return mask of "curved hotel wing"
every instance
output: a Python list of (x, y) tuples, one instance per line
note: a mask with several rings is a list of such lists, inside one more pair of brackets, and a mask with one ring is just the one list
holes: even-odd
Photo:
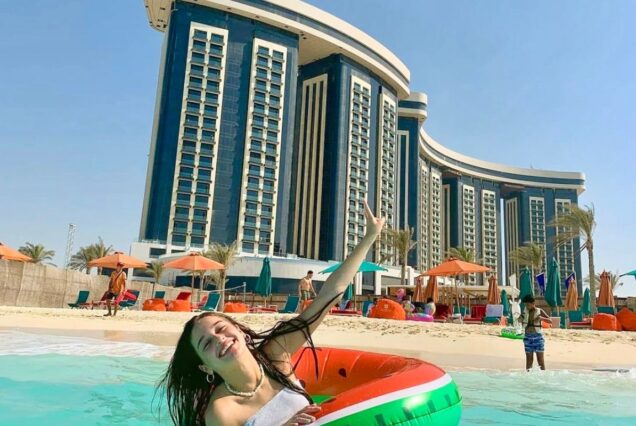
[[(557, 257), (564, 276), (575, 270), (580, 277), (578, 242), (556, 248), (550, 242), (557, 229), (545, 226), (585, 189), (582, 173), (554, 172), (510, 167), (473, 159), (443, 147), (421, 128), (427, 116), (427, 96), (409, 91), (410, 71), (393, 53), (359, 29), (319, 9), (297, 0), (144, 0), (150, 25), (165, 34), (161, 63), (140, 237), (149, 257), (194, 248), (202, 248), (213, 242), (237, 242), (241, 252), (258, 255), (296, 255), (307, 259), (342, 260), (366, 232), (362, 205), (364, 199), (395, 228), (413, 227), (417, 246), (409, 258), (410, 265), (421, 270), (440, 263), (450, 247), (470, 248), (500, 275), (518, 272), (518, 265), (505, 261), (507, 252), (528, 242), (544, 244), (548, 258)], [(376, 260), (394, 255), (388, 245), (379, 242), (371, 256)]]

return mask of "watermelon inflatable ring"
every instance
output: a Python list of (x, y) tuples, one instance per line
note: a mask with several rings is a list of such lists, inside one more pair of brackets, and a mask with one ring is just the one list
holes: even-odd
[(437, 366), (420, 360), (392, 355), (372, 353), (353, 350), (329, 348), (316, 348), (318, 374), (317, 378), (314, 356), (309, 348), (303, 348), (294, 355), (292, 363), (295, 367), (295, 373), (307, 391), (322, 408), (314, 425), (344, 426), (363, 425), (458, 425), (461, 417), (461, 397), (457, 387), (450, 376)]

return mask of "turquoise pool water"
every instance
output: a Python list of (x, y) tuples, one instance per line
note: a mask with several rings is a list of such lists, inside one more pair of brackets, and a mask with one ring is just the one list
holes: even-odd
[[(51, 336), (13, 332), (0, 332), (0, 425), (28, 426), (33, 425), (170, 425), (164, 414), (162, 419), (157, 417), (157, 406), (163, 404), (163, 395), (155, 397), (154, 388), (165, 367), (170, 349), (145, 344), (109, 342), (93, 339)], [(623, 373), (608, 373), (553, 371), (533, 373), (472, 371), (451, 372), (463, 395), (464, 405), (462, 425), (636, 425), (636, 369)]]

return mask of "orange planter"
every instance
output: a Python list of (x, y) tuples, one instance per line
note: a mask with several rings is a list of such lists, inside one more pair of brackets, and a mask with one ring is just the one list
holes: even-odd
[(148, 299), (144, 301), (142, 310), (146, 311), (166, 311), (166, 309), (165, 300), (161, 299)]
[(369, 314), (370, 318), (392, 319), (399, 320), (406, 320), (406, 314), (404, 308), (398, 303), (389, 299), (380, 299), (377, 303), (371, 310)]
[(249, 309), (249, 308), (246, 304), (239, 302), (226, 302), (223, 311), (225, 313), (248, 313)]
[(615, 315), (599, 313), (594, 316), (592, 322), (592, 330), (611, 331), (620, 331), (622, 328)]
[(174, 300), (170, 302), (169, 303), (167, 309), (168, 311), (175, 312), (191, 312), (191, 308), (190, 301), (188, 300)]

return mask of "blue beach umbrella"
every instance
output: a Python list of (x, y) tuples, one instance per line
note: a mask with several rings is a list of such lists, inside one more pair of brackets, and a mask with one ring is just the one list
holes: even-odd
[(563, 306), (561, 295), (561, 281), (558, 263), (557, 263), (556, 259), (553, 258), (550, 263), (548, 270), (545, 297), (545, 299), (549, 306), (556, 308)]
[(255, 287), (255, 293), (259, 294), (265, 298), (269, 297), (272, 293), (272, 277), (271, 273), (270, 260), (266, 257), (263, 261), (263, 263), (261, 271)]
[(520, 279), (520, 283), (519, 292), (520, 290), (519, 299), (522, 301), (525, 296), (530, 295), (534, 297), (534, 291), (531, 274), (529, 269), (526, 266), (521, 272)]

